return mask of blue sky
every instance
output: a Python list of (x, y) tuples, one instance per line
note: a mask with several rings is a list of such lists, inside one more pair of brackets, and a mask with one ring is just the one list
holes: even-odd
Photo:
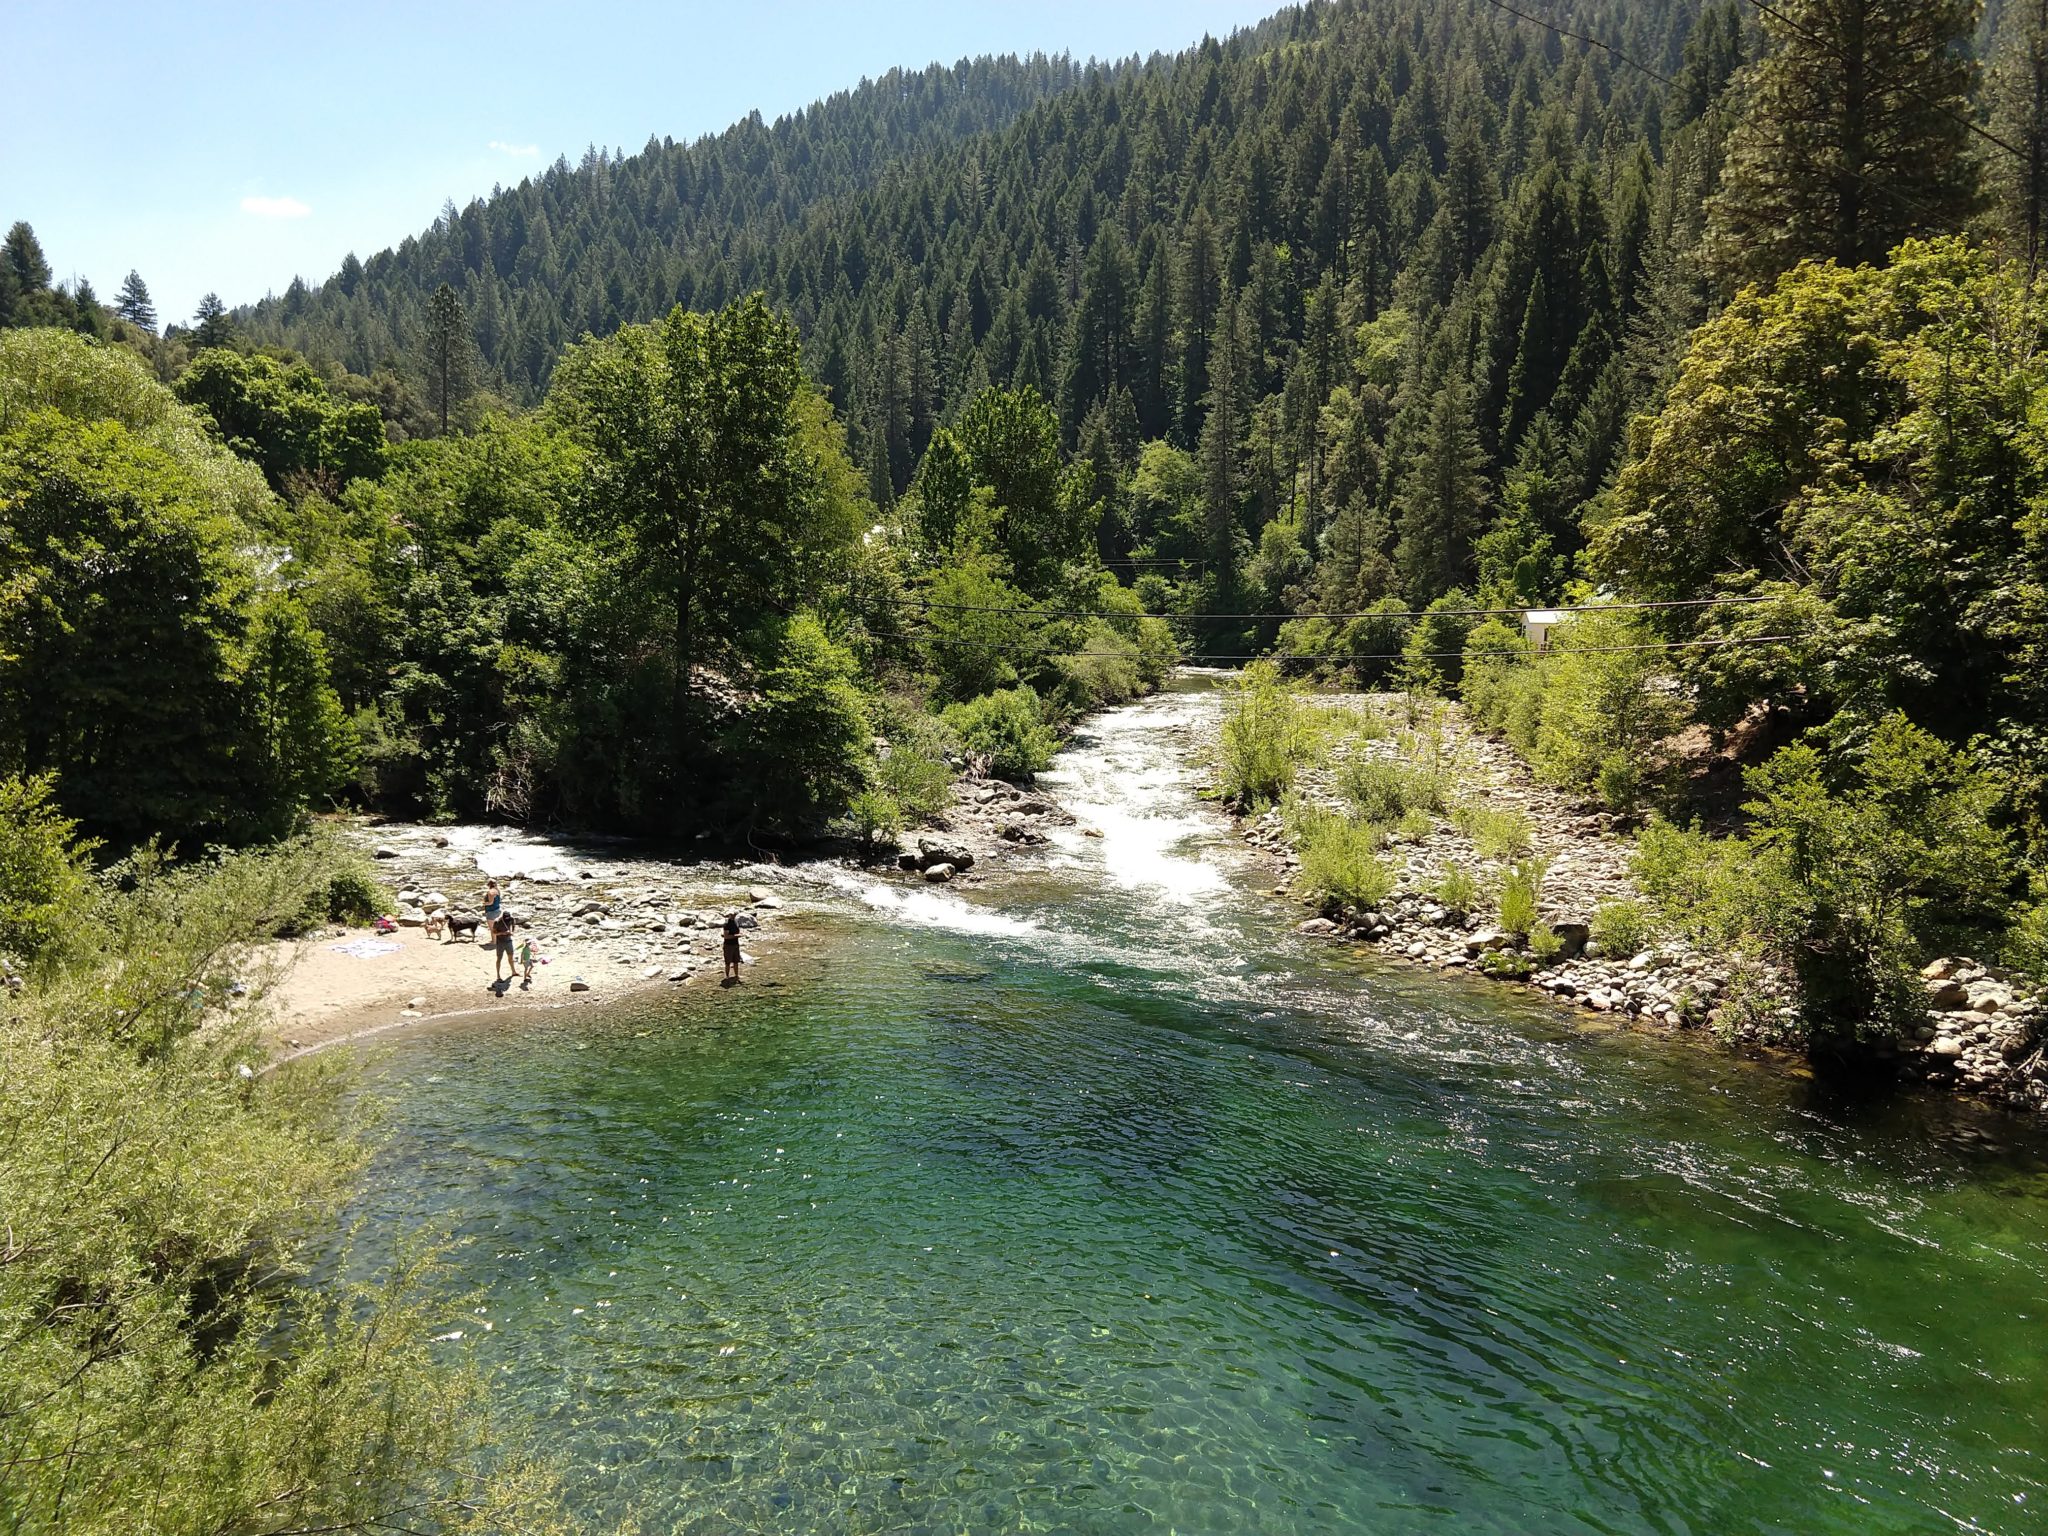
[(1278, 8), (1280, 0), (1041, 0), (1026, 4), (839, 5), (778, 0), (750, 6), (640, 3), (548, 5), (508, 0), (483, 8), (389, 4), (104, 4), (9, 0), (0, 33), (0, 94), (9, 127), (0, 155), (0, 227), (24, 217), (34, 225), (59, 279), (87, 278), (108, 299), (132, 266), (144, 274), (163, 320), (186, 319), (209, 289), (235, 305), (284, 288), (295, 273), (317, 283), (352, 249), (365, 256), (427, 226), (448, 197), (459, 204), (595, 143), (634, 151), (652, 135), (688, 140), (758, 110), (771, 119), (891, 67), (993, 53), (1065, 50), (1084, 58), (1179, 50), (1209, 31), (1221, 36)]

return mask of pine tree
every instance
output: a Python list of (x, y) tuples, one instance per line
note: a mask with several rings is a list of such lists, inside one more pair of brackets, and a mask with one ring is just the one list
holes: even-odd
[(2018, 153), (1994, 150), (1988, 156), (1992, 184), (1998, 199), (1998, 214), (2016, 255), (2023, 256), (2030, 274), (2038, 267), (2048, 214), (2048, 0), (2010, 0), (2000, 22), (1990, 88), (1992, 133)]
[(124, 281), (117, 299), (115, 313), (121, 318), (154, 334), (158, 320), (147, 285), (137, 271), (131, 269)]
[(193, 344), (196, 349), (232, 346), (235, 334), (234, 322), (225, 305), (216, 293), (210, 292), (203, 296), (196, 311)]
[(1397, 559), (1405, 594), (1414, 603), (1428, 602), (1457, 585), (1467, 572), (1475, 532), (1485, 524), (1488, 495), (1485, 457), (1473, 417), (1471, 397), (1461, 372), (1450, 370), (1437, 389), (1418, 454), (1401, 483), (1396, 509), (1400, 535)]
[(1249, 414), (1246, 384), (1249, 344), (1244, 302), (1226, 301), (1219, 306), (1198, 456), (1202, 475), (1202, 519), (1215, 596), (1220, 606), (1229, 606), (1237, 591), (1237, 523), (1245, 488), (1239, 456)]
[(1976, 11), (1971, 0), (1791, 0), (1764, 18), (1773, 49), (1747, 73), (1747, 107), (1731, 138), (1727, 167), (1710, 207), (1709, 263), (1725, 284), (1773, 277), (1811, 256), (1846, 264), (1879, 264), (1903, 238), (1959, 228), (1977, 204), (1977, 164), (1966, 151), (1972, 67), (1961, 49)]
[(52, 271), (31, 225), (24, 221), (18, 221), (10, 227), (4, 243), (4, 258), (11, 270), (20, 293), (31, 297), (48, 289), (52, 278)]
[(443, 436), (448, 432), (452, 411), (470, 392), (474, 380), (473, 345), (463, 304), (450, 285), (444, 282), (435, 291), (429, 303), (423, 336), (429, 401), (436, 412)]

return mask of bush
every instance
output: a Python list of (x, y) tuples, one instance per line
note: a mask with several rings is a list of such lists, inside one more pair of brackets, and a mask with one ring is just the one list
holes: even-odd
[(1537, 922), (1542, 880), (1547, 866), (1543, 860), (1525, 859), (1512, 864), (1503, 879), (1499, 899), (1499, 915), (1502, 928), (1510, 933), (1527, 936)]
[(988, 772), (1006, 780), (1027, 782), (1050, 765), (1058, 740), (1046, 723), (1037, 693), (1026, 684), (948, 707), (942, 719), (957, 735), (965, 752), (985, 763)]
[(83, 916), (90, 885), (89, 862), (97, 843), (77, 839), (77, 823), (63, 815), (55, 802), (55, 776), (45, 775), (32, 778), (0, 777), (0, 953), (25, 962), (35, 961), (47, 948), (58, 943)]
[(1647, 947), (1651, 932), (1648, 914), (1639, 903), (1625, 900), (1603, 902), (1595, 911), (1589, 925), (1590, 938), (1599, 945), (1603, 958), (1618, 960), (1630, 958)]
[(326, 880), (325, 890), (316, 890), (314, 900), (318, 915), (329, 921), (365, 925), (391, 909), (393, 895), (376, 877), (372, 863), (358, 852), (341, 850), (336, 847), (333, 867)]
[(1445, 908), (1460, 917), (1466, 917), (1477, 908), (1483, 898), (1483, 893), (1480, 883), (1471, 872), (1460, 866), (1447, 866), (1434, 886), (1435, 897)]
[(1338, 787), (1359, 816), (1370, 823), (1387, 824), (1398, 822), (1411, 807), (1409, 777), (1400, 767), (1382, 759), (1359, 755), (1346, 762), (1338, 777)]
[(1784, 748), (1744, 777), (1753, 798), (1744, 807), (1755, 823), (1749, 841), (1772, 876), (1765, 887), (1775, 906), (1770, 935), (1779, 961), (1794, 968), (1800, 979), (1809, 1027), (1818, 1035), (1893, 1034), (1924, 1017), (1925, 997), (1914, 971), (1925, 953), (2003, 926), (2012, 863), (2005, 835), (1989, 820), (1999, 798), (1996, 784), (1957, 752), (1896, 714), (1878, 725), (1863, 756), (1840, 787), (1829, 784), (1823, 754), (1804, 743)]
[(1755, 948), (1762, 913), (1761, 876), (1747, 844), (1738, 838), (1716, 839), (1695, 828), (1682, 828), (1654, 816), (1638, 836), (1633, 862), (1633, 871), (1658, 923), (1701, 949)]
[(1429, 837), (1434, 831), (1434, 823), (1428, 812), (1418, 807), (1410, 807), (1389, 831), (1389, 836), (1408, 842), (1419, 842)]
[(1563, 953), (1564, 941), (1549, 924), (1538, 921), (1531, 929), (1528, 936), (1528, 954), (1538, 967), (1548, 966)]
[(1382, 841), (1376, 828), (1364, 822), (1324, 810), (1301, 811), (1293, 819), (1300, 853), (1300, 879), (1303, 892), (1327, 908), (1357, 913), (1377, 908), (1395, 890), (1396, 876), (1377, 855)]
[[(368, 1152), (345, 1108), (342, 1052), (256, 1076), (264, 1054), (246, 1014), (264, 988), (267, 941), (283, 915), (305, 909), (331, 877), (323, 848), (302, 841), (277, 852), (173, 869), (148, 853), (125, 866), (124, 888), (69, 916), (93, 927), (92, 944), (33, 978), (0, 1015), (0, 1183), (11, 1248), (0, 1270), (0, 1419), (8, 1425), (6, 1505), (25, 1530), (111, 1533), (147, 1527), (158, 1531), (373, 1530), (393, 1522), (444, 1532), (560, 1528), (524, 1501), (533, 1488), (517, 1456), (500, 1452), (480, 1375), (461, 1370), (444, 1334), (450, 1305), (427, 1265), (405, 1262), (383, 1283), (298, 1285), (314, 1258), (307, 1235), (335, 1231)], [(227, 981), (247, 978), (256, 997), (230, 1011)]]
[(1517, 810), (1494, 808), (1478, 802), (1466, 802), (1453, 812), (1453, 822), (1473, 843), (1476, 851), (1481, 857), (1507, 862), (1526, 857), (1533, 849), (1533, 830), (1526, 816)]
[(1511, 980), (1525, 980), (1532, 975), (1535, 968), (1530, 957), (1518, 950), (1504, 948), (1485, 952), (1478, 958), (1477, 967), (1481, 973), (1496, 979)]
[(1223, 795), (1246, 811), (1277, 803), (1292, 785), (1297, 768), (1312, 754), (1319, 739), (1317, 724), (1297, 691), (1284, 683), (1274, 662), (1262, 661), (1248, 665), (1237, 681), (1223, 719), (1221, 732), (1220, 785)]
[(847, 820), (861, 846), (863, 861), (871, 861), (885, 841), (892, 842), (904, 825), (904, 813), (899, 801), (884, 788), (870, 787), (859, 791), (851, 798), (847, 813)]

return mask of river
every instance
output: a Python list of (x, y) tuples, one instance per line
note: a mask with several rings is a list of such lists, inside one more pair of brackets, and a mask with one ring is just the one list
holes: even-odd
[(811, 939), (770, 984), (666, 994), (617, 1008), (430, 1028), (397, 1038), (370, 1068), (391, 1122), (364, 1209), (378, 1238), (426, 1225), (457, 1230), (456, 1279), (485, 1297), (457, 1343), (492, 1374), (501, 1408), (565, 1461), (572, 1502), (592, 1522), (691, 1532), (2016, 1532), (2048, 1529), (2048, 1142), (2015, 1119), (1939, 1101), (1832, 1102), (1810, 1082), (1687, 1043), (1596, 1031), (1517, 991), (1420, 975), (1288, 935), (1293, 917), (1196, 794), (1182, 748), (1216, 700), (1197, 691), (1098, 716), (1049, 780), (1079, 819), (1035, 870), (970, 893), (814, 877), (789, 896)]

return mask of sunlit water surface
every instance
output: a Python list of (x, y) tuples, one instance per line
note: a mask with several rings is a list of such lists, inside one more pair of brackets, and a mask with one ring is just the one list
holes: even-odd
[(1079, 818), (1031, 873), (970, 894), (810, 872), (789, 893), (804, 952), (767, 979), (596, 1010), (430, 1029), (400, 1039), (372, 1069), (394, 1133), (366, 1204), (374, 1237), (453, 1225), (458, 1279), (485, 1297), (444, 1344), (492, 1372), (503, 1412), (566, 1462), (570, 1496), (590, 1522), (693, 1532), (1900, 1532), (2048, 1530), (2048, 1174), (2042, 1141), (2014, 1122), (1952, 1105), (1831, 1103), (1796, 1078), (1681, 1043), (1599, 1034), (1510, 992), (1417, 976), (1283, 937), (1291, 919), (1196, 797), (1179, 749), (1213, 698), (1182, 693), (1104, 716), (1060, 763), (1055, 787)]

